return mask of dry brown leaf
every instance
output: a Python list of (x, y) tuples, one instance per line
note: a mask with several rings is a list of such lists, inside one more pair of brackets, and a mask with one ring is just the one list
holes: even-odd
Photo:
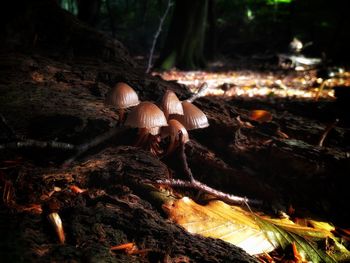
[(255, 121), (260, 122), (258, 123), (271, 122), (272, 120), (272, 114), (270, 112), (263, 110), (251, 110), (249, 114), (249, 119)]

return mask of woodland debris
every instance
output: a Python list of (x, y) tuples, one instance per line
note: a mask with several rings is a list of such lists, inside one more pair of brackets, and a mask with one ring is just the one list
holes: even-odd
[(322, 134), (318, 143), (318, 146), (321, 147), (323, 146), (324, 141), (331, 130), (334, 129), (337, 124), (338, 124), (339, 120), (340, 119), (336, 119), (336, 120), (327, 126)]

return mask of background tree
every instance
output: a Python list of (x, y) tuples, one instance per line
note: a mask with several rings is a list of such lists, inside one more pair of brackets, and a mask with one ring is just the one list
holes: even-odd
[(160, 58), (158, 62), (158, 66), (163, 69), (169, 69), (173, 67), (177, 67), (183, 69), (192, 69), (205, 66), (205, 59), (203, 53), (208, 7), (208, 0), (194, 0), (190, 1), (182, 0), (176, 0), (175, 7), (168, 33)]
[(97, 22), (100, 11), (101, 4), (101, 0), (77, 0), (78, 12), (78, 18), (82, 21), (92, 26), (95, 26)]

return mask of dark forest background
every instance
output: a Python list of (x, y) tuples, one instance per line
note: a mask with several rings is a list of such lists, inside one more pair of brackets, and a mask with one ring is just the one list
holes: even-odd
[[(204, 61), (216, 59), (234, 59), (241, 56), (251, 56), (257, 54), (269, 54), (279, 52), (286, 52), (290, 41), (295, 37), (308, 44), (304, 51), (304, 55), (320, 57), (324, 55), (334, 63), (347, 64), (350, 56), (348, 50), (350, 42), (349, 29), (349, 20), (346, 13), (345, 1), (309, 0), (249, 0), (245, 1), (231, 0), (195, 0), (191, 1), (173, 0), (174, 5), (170, 10), (157, 43), (156, 54), (162, 50), (163, 61), (158, 64), (168, 69), (175, 64), (163, 63), (167, 55), (165, 50), (173, 49), (182, 44), (188, 39), (203, 38), (199, 47), (195, 45), (195, 50), (191, 51), (188, 43), (185, 48), (187, 53), (199, 52), (199, 58), (194, 61), (180, 63), (180, 67), (191, 68), (205, 65)], [(157, 30), (160, 19), (167, 7), (169, 0), (58, 0), (61, 7), (76, 15), (80, 20), (116, 38), (126, 45), (133, 56), (147, 56), (151, 47), (154, 35)], [(199, 30), (204, 31), (204, 36), (199, 33), (188, 32), (191, 24)], [(188, 58), (194, 54), (183, 54)]]

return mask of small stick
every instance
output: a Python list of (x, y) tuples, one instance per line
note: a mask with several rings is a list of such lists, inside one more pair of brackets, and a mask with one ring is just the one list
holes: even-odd
[(77, 147), (76, 146), (72, 144), (62, 142), (50, 141), (43, 141), (33, 140), (29, 139), (29, 140), (20, 141), (16, 142), (11, 142), (3, 144), (0, 144), (0, 149), (16, 149), (33, 147), (40, 148), (51, 148), (67, 150), (73, 150)]
[(126, 127), (114, 127), (114, 128), (101, 135), (98, 136), (89, 142), (82, 144), (76, 147), (77, 151), (77, 153), (73, 156), (64, 162), (63, 165), (64, 167), (68, 166), (80, 156), (87, 151), (92, 148), (115, 136), (117, 134), (127, 129)]
[(188, 165), (187, 159), (185, 151), (185, 143), (183, 143), (183, 135), (181, 131), (179, 132), (180, 150), (180, 154), (184, 170), (185, 174), (189, 177), (190, 181), (190, 182), (194, 182), (195, 180), (193, 176), (192, 172)]
[(90, 149), (98, 145), (111, 138), (117, 134), (122, 132), (128, 128), (124, 127), (120, 127), (118, 126), (103, 134), (98, 136), (89, 142), (78, 145), (78, 146), (68, 143), (53, 141), (46, 141), (32, 140), (30, 139), (21, 141), (5, 143), (6, 144), (0, 144), (0, 150), (7, 149), (17, 149), (34, 147), (37, 148), (48, 148), (66, 150), (75, 150), (78, 152), (74, 156), (64, 162), (63, 166), (67, 166), (73, 162), (77, 158), (84, 153)]
[(195, 100), (203, 96), (206, 91), (208, 90), (209, 86), (205, 81), (200, 87), (196, 93), (192, 95), (188, 100), (187, 98), (187, 101), (192, 103)]
[(242, 205), (243, 204), (247, 204), (254, 205), (258, 206), (263, 204), (264, 203), (260, 200), (253, 199), (249, 199), (245, 197), (241, 197), (225, 193), (215, 189), (201, 182), (196, 180), (190, 181), (185, 181), (177, 179), (165, 179), (163, 180), (157, 180), (156, 183), (159, 184), (163, 184), (171, 186), (186, 188), (192, 188), (205, 192), (214, 196), (221, 200), (225, 201), (229, 203), (238, 204)]
[(335, 127), (339, 121), (339, 119), (334, 119), (336, 120), (327, 126), (322, 134), (318, 143), (318, 146), (321, 147), (323, 146), (324, 141), (329, 133), (334, 127), (335, 129)]
[(169, 11), (173, 4), (171, 0), (168, 0), (167, 8), (166, 9), (162, 17), (161, 17), (158, 29), (155, 34), (153, 39), (152, 46), (150, 52), (147, 69), (146, 68), (146, 73), (149, 73), (151, 69), (152, 65), (152, 61), (155, 47), (156, 43), (162, 29), (163, 24), (166, 17)]
[(245, 197), (241, 197), (225, 193), (215, 189), (201, 182), (194, 179), (192, 172), (188, 165), (187, 158), (185, 152), (185, 144), (182, 139), (183, 135), (181, 131), (179, 133), (179, 141), (181, 142), (180, 147), (180, 152), (183, 165), (185, 174), (189, 177), (190, 181), (188, 182), (182, 180), (170, 179), (162, 180), (158, 180), (157, 183), (162, 184), (181, 187), (188, 187), (196, 189), (213, 195), (222, 200), (227, 201), (231, 203), (242, 204), (248, 203), (254, 205), (261, 205), (264, 203), (259, 200), (249, 199)]
[(323, 80), (319, 88), (316, 93), (315, 97), (315, 101), (318, 101), (321, 94), (325, 86), (328, 82), (329, 79), (325, 79), (327, 80)]

